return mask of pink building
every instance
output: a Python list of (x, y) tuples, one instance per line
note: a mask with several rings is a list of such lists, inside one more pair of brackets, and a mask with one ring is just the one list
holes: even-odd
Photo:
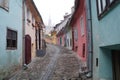
[(70, 25), (72, 26), (72, 30), (73, 40), (73, 49), (79, 56), (83, 63), (83, 67), (82, 65), (83, 68), (87, 67), (87, 62), (86, 64), (87, 60), (87, 37), (86, 22), (86, 9), (85, 0), (75, 0), (75, 11), (72, 17)]

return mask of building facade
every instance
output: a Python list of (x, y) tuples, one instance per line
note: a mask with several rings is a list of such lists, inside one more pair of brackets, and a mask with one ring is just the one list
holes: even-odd
[(119, 16), (120, 10), (120, 1), (118, 0), (93, 0), (91, 3), (92, 21), (93, 45), (93, 80), (120, 80), (120, 57), (119, 59), (120, 53), (120, 37), (119, 39), (120, 31), (120, 14)]
[(1, 31), (0, 36), (0, 79), (2, 79), (7, 76), (11, 74), (11, 73), (15, 71), (21, 66), (22, 62), (22, 0), (0, 0), (0, 33)]
[[(70, 15), (64, 30), (65, 38), (65, 43), (66, 45), (64, 46), (70, 50), (72, 50), (72, 27), (70, 25), (71, 17), (73, 13), (73, 11)], [(73, 8), (72, 7), (72, 9), (73, 9)]]
[(66, 39), (64, 32), (64, 26), (59, 32), (57, 35), (58, 45), (63, 46), (65, 47), (66, 45), (65, 41)]
[(71, 16), (71, 14), (68, 15), (67, 13), (64, 17), (64, 21), (63, 19), (59, 24), (56, 25), (57, 30), (56, 28), (57, 33), (56, 37), (57, 35), (57, 44), (63, 46), (65, 46), (65, 48), (67, 43), (66, 42), (66, 36), (67, 38), (65, 27), (66, 27), (69, 20)]
[(65, 43), (66, 41), (66, 46), (64, 46), (70, 50), (72, 50), (72, 29), (69, 25), (66, 32), (66, 38)]
[(6, 78), (4, 77), (8, 76), (24, 65), (22, 64), (28, 64), (30, 63), (32, 59), (34, 59), (36, 55), (36, 51), (41, 49), (43, 48), (42, 44), (43, 34), (43, 30), (44, 24), (42, 20), (41, 16), (38, 11), (33, 1), (34, 0), (0, 0), (0, 33), (1, 31), (0, 35), (1, 39), (0, 40), (0, 80)]
[(56, 38), (57, 31), (55, 30), (55, 26), (54, 28), (51, 32), (52, 44), (56, 45), (57, 43), (57, 36)]
[(31, 62), (31, 60), (35, 58), (36, 56), (36, 51), (42, 49), (43, 30), (44, 24), (42, 20), (42, 18), (39, 12), (38, 11), (38, 10), (35, 5), (33, 1), (34, 0), (26, 0), (24, 4), (24, 16), (25, 22), (24, 22), (25, 24), (24, 28), (25, 30), (25, 34), (24, 32), (25, 38), (25, 64), (27, 64)]
[(87, 24), (86, 19), (86, 5), (85, 0), (75, 0), (75, 10), (72, 16), (70, 26), (71, 24), (72, 30), (73, 43), (72, 41), (73, 45), (73, 49), (79, 56), (82, 62), (81, 69), (81, 71), (85, 71), (85, 70), (87, 67), (87, 45), (88, 47), (87, 42), (87, 35), (86, 22)]

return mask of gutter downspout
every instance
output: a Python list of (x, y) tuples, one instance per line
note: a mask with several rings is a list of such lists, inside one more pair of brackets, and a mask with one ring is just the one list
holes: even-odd
[(22, 0), (22, 32), (23, 30), (22, 35), (22, 67), (25, 63), (25, 3), (24, 5), (25, 1), (26, 0)]
[(88, 53), (87, 60), (88, 70), (92, 72), (90, 72), (90, 77), (94, 78), (93, 77), (93, 42), (92, 29), (92, 20), (91, 7), (91, 0), (86, 0), (86, 10), (87, 16), (86, 14), (87, 18), (87, 33), (88, 31), (87, 35), (88, 33), (87, 39), (88, 37)]

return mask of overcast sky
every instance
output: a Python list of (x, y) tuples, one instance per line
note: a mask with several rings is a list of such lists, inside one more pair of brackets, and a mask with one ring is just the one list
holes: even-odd
[(54, 25), (60, 22), (60, 20), (64, 20), (63, 19), (64, 14), (68, 12), (69, 13), (71, 13), (71, 8), (74, 4), (74, 0), (34, 0), (35, 3), (41, 15), (45, 25), (48, 25), (49, 21), (50, 18), (51, 20), (51, 25)]

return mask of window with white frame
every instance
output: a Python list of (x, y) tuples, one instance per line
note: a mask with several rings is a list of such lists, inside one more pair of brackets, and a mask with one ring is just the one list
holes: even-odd
[(84, 34), (84, 21), (83, 16), (81, 16), (80, 21), (80, 25), (81, 29), (80, 27), (81, 31), (81, 36), (85, 35)]
[(10, 9), (9, 8), (9, 0), (0, 0), (0, 7), (5, 9), (6, 10)]
[(118, 1), (120, 0), (96, 0), (97, 8), (98, 17), (102, 17), (104, 13), (108, 11), (109, 9), (110, 11), (110, 9), (113, 5), (114, 4)]
[(77, 42), (78, 38), (78, 32), (76, 28), (74, 30), (74, 38)]

